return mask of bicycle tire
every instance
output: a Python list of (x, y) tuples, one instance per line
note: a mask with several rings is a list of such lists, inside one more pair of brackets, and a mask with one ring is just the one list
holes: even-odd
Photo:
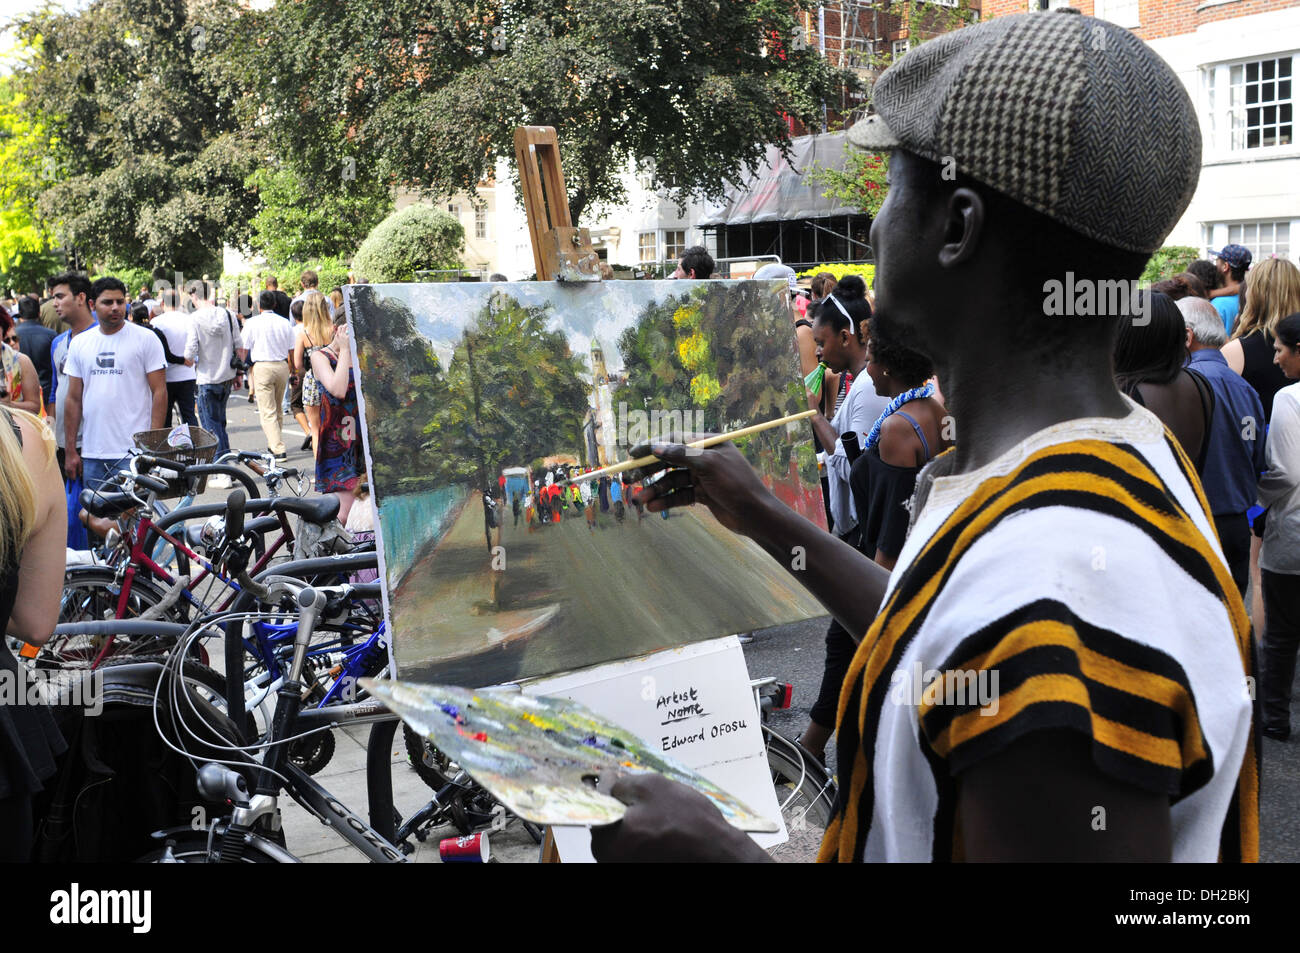
[(834, 781), (819, 762), (796, 743), (764, 725), (763, 730), (769, 768), (789, 837), (788, 841), (769, 850), (774, 859), (802, 861), (813, 860), (825, 830), (832, 818), (835, 795)]
[[(66, 569), (58, 623), (100, 621), (115, 618), (119, 598), (116, 592), (116, 574), (110, 569), (94, 566), (79, 566)], [(98, 655), (102, 637), (54, 635), (41, 649), (34, 660), (37, 667), (87, 668)], [(170, 647), (168, 641), (153, 637), (134, 637), (119, 636), (115, 638), (109, 657), (162, 654)], [(151, 580), (138, 578), (133, 581), (126, 618), (132, 618), (157, 605), (165, 598), (165, 592)], [(182, 600), (163, 616), (164, 621), (188, 622), (188, 609)]]
[(406, 751), (412, 767), (423, 782), (436, 792), (442, 790), (458, 772), (449, 758), (403, 722), (403, 733)]

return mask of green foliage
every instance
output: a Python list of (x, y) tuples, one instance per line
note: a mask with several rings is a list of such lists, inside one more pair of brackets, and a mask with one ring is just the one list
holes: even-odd
[[(692, 412), (702, 409), (706, 428), (720, 432), (790, 413), (790, 391), (784, 384), (796, 375), (796, 360), (788, 330), (769, 328), (751, 317), (766, 310), (762, 295), (771, 293), (755, 281), (731, 285), (706, 283), (681, 296), (671, 296), (646, 308), (635, 323), (620, 335), (618, 346), (627, 379), (613, 394), (614, 403), (626, 402), (632, 410)], [(784, 470), (793, 451), (786, 433), (778, 428), (737, 445), (755, 465), (764, 454), (777, 454), (776, 471)]]
[(21, 291), (41, 289), (45, 279), (63, 264), (63, 256), (51, 247), (52, 237), (36, 213), (36, 203), (42, 184), (40, 174), (41, 167), (32, 161), (46, 138), (46, 131), (38, 121), (34, 121), (11, 77), (3, 76), (0, 80), (0, 287)]
[(319, 290), (327, 294), (334, 288), (348, 284), (348, 264), (344, 259), (337, 257), (323, 257), (302, 261), (288, 261), (278, 266), (255, 271), (221, 273), (219, 283), (223, 288), (262, 289), (268, 277), (276, 277), (280, 289), (294, 297), (301, 288), (301, 273), (309, 269), (317, 272), (319, 280)]
[(245, 185), (257, 191), (261, 206), (251, 222), (251, 247), (274, 265), (290, 264), (313, 258), (349, 258), (362, 240), (393, 208), (391, 193), (381, 182), (352, 180), (347, 188), (334, 192), (319, 193), (308, 188), (296, 170), (286, 165), (275, 169), (260, 168), (249, 177)]
[(216, 59), (208, 38), (216, 39), (217, 26), (238, 19), (240, 6), (232, 0), (94, 0), (81, 11), (66, 13), (51, 4), (18, 21), (15, 31), (25, 51), (13, 77), (30, 113), (50, 134), (28, 158), (47, 178), (36, 211), (83, 261), (163, 267), (190, 275), (217, 271), (223, 242), (246, 245), (248, 222), (256, 209), (256, 196), (243, 185), (260, 158), (233, 114), (233, 90), (214, 80), (209, 71)]
[(417, 271), (459, 268), (462, 264), (460, 256), (464, 249), (464, 228), (456, 218), (426, 205), (413, 205), (387, 216), (364, 240), (353, 259), (354, 271), (368, 281), (377, 283), (415, 280)]
[(1189, 246), (1165, 246), (1157, 250), (1148, 261), (1139, 280), (1143, 286), (1183, 273), (1191, 262), (1201, 257), (1199, 249)]
[[(142, 286), (154, 287), (154, 276), (149, 269), (134, 267), (114, 267), (110, 268), (102, 268), (91, 275), (92, 281), (102, 276), (109, 275), (117, 278), (123, 282), (127, 288), (129, 295), (135, 295)], [(172, 277), (168, 276), (167, 280), (171, 281)]]
[(295, 156), (312, 190), (337, 191), (347, 169), (359, 178), (412, 184), (433, 196), (473, 190), (494, 175), (495, 160), (514, 158), (513, 131), (519, 124), (556, 127), (574, 221), (594, 206), (621, 202), (627, 195), (622, 173), (630, 161), (653, 159), (653, 179), (682, 203), (695, 193), (720, 198), (724, 180), (738, 180), (744, 165), (762, 163), (768, 143), (788, 143), (787, 116), (819, 122), (823, 101), (838, 101), (842, 88), (858, 84), (850, 72), (833, 69), (797, 27), (810, 3), (802, 0), (485, 0), (470, 7), (453, 0), (297, 0), (245, 15), (252, 41), (237, 53), (237, 65), (254, 77), (276, 76), (249, 105), (281, 154)]
[(888, 157), (882, 154), (864, 152), (851, 148), (846, 150), (843, 169), (815, 166), (806, 173), (811, 181), (823, 187), (823, 196), (853, 205), (864, 213), (873, 217), (878, 214), (887, 194), (887, 183)]

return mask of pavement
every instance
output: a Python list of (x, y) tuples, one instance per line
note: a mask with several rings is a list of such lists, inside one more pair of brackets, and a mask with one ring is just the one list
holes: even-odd
[[(820, 685), (827, 619), (823, 617), (755, 632), (743, 649), (751, 678), (773, 675), (794, 685), (793, 707), (773, 713), (769, 724), (790, 738), (802, 732)], [(1296, 792), (1300, 790), (1300, 737), (1284, 742), (1263, 739), (1260, 803), (1261, 859), (1266, 862), (1293, 863), (1300, 861), (1300, 813), (1296, 809)], [(362, 817), (367, 815), (365, 767), (367, 728), (353, 728), (336, 731), (336, 751), (330, 763), (315, 777), (341, 801)], [(302, 808), (287, 799), (281, 806), (287, 845), (292, 852), (306, 862), (325, 863), (361, 862), (362, 855)], [(400, 729), (395, 736), (391, 758), (395, 805), (404, 818), (427, 802), (432, 794), (409, 766)], [(265, 449), (265, 442), (253, 404), (247, 403), (247, 391), (233, 393), (228, 412), (232, 448)], [(517, 822), (489, 835), (493, 859), (503, 862), (537, 862), (538, 848)], [(303, 434), (290, 419), (284, 430), (290, 466), (312, 467), (311, 453), (298, 450)], [(450, 827), (432, 832), (410, 858), (416, 862), (439, 862), (437, 841), (456, 834)], [(223, 499), (225, 491), (208, 491), (201, 500), (212, 503)], [(1293, 724), (1300, 727), (1300, 711), (1293, 711)], [(834, 771), (833, 741), (827, 753)], [(1292, 699), (1300, 699), (1300, 689), (1293, 689)], [(587, 532), (580, 520), (574, 528)], [(480, 527), (478, 543), (483, 545)]]

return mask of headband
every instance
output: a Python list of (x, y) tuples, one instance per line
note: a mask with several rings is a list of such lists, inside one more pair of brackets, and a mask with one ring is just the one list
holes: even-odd
[(852, 318), (842, 304), (832, 294), (826, 296), (822, 301), (828, 301), (833, 303), (848, 321), (850, 326), (850, 332), (856, 336), (857, 332)]

